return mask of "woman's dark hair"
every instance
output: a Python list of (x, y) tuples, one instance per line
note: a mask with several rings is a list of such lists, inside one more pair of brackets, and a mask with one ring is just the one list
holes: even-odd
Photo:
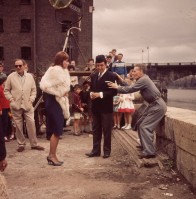
[(64, 60), (68, 60), (69, 57), (67, 53), (63, 51), (58, 52), (55, 56), (54, 63), (54, 65), (58, 65), (63, 66), (63, 62)]

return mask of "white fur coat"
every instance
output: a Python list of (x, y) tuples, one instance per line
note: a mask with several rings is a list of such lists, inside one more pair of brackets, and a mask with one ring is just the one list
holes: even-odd
[(56, 66), (50, 67), (48, 69), (42, 78), (40, 82), (40, 86), (41, 90), (49, 94), (55, 95), (55, 97), (57, 101), (60, 105), (63, 111), (63, 116), (64, 114), (65, 119), (69, 118), (70, 114), (69, 109), (69, 101), (67, 96), (64, 95), (68, 92), (69, 92), (70, 88), (70, 77), (69, 73), (67, 69), (64, 69), (60, 66), (54, 65)]

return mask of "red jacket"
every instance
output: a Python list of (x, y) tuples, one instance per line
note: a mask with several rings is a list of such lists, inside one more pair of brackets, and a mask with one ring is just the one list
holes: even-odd
[(0, 112), (3, 108), (4, 109), (10, 108), (10, 104), (9, 100), (6, 99), (4, 93), (4, 87), (3, 89), (2, 85), (0, 85)]

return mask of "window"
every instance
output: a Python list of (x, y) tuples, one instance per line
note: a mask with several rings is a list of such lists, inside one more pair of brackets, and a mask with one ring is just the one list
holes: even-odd
[(0, 18), (0, 32), (4, 32), (3, 27), (3, 20), (4, 19)]
[(2, 47), (0, 47), (0, 60), (4, 60), (4, 48)]
[(20, 3), (20, 4), (24, 5), (28, 5), (31, 4), (31, 0), (21, 0)]
[(21, 22), (21, 32), (30, 32), (31, 30), (31, 20), (29, 19), (22, 19)]
[(31, 60), (31, 48), (29, 47), (21, 47), (21, 58), (27, 60)]
[(62, 32), (67, 32), (67, 30), (71, 27), (71, 23), (73, 22), (69, 21), (62, 21)]

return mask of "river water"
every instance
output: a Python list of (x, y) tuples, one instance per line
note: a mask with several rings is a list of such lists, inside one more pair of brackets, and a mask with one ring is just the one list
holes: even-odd
[(180, 108), (192, 110), (196, 111), (196, 90), (177, 89), (168, 89), (168, 100), (167, 104), (168, 106)]

